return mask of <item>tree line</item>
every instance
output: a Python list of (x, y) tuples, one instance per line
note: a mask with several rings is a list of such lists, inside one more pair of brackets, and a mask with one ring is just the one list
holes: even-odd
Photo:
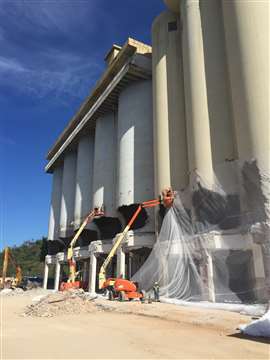
[[(21, 245), (17, 246), (10, 247), (10, 249), (14, 259), (21, 268), (24, 276), (43, 276), (44, 266), (44, 260), (47, 253), (47, 239), (43, 236), (42, 239), (26, 241)], [(15, 276), (15, 267), (10, 260), (7, 272), (7, 276)], [(0, 273), (2, 277), (3, 262), (4, 258), (4, 249), (0, 254)]]

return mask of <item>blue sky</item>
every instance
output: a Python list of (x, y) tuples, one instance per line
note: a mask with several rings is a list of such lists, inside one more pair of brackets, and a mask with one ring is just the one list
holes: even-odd
[(26, 240), (36, 239), (47, 235), (48, 214), (51, 188), (51, 176), (44, 173), (45, 159), (46, 152), (89, 92), (104, 69), (103, 57), (113, 43), (122, 45), (129, 36), (150, 44), (151, 40), (151, 22), (164, 9), (163, 0), (0, 0), (0, 159), (1, 163), (0, 182), (0, 217), (1, 221), (0, 234), (1, 246), (19, 244)]

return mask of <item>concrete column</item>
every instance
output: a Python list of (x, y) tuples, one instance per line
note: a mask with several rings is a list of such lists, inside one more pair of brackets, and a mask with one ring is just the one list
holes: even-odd
[(62, 183), (63, 168), (63, 164), (54, 169), (53, 176), (52, 188), (51, 199), (50, 209), (49, 222), (48, 236), (48, 240), (54, 240), (58, 239), (59, 235), (60, 210), (61, 206)]
[(215, 302), (215, 293), (214, 276), (213, 263), (212, 256), (209, 254), (207, 254), (207, 281), (209, 296), (209, 301), (214, 302)]
[(121, 247), (120, 247), (117, 252), (117, 277), (123, 276), (121, 277), (125, 278), (125, 253)]
[(88, 263), (88, 262), (89, 261), (85, 260), (83, 262), (83, 272), (82, 281), (85, 282), (87, 281), (88, 273), (87, 275), (89, 266)]
[(96, 279), (97, 263), (97, 259), (95, 254), (93, 253), (92, 252), (90, 256), (89, 269), (89, 292), (91, 293), (95, 293), (96, 291)]
[(183, 0), (181, 3), (181, 8), (183, 28), (183, 53), (184, 73), (185, 95), (188, 145), (189, 172), (196, 171), (203, 179), (210, 188), (213, 181), (212, 157), (208, 108), (205, 71), (205, 65), (203, 47), (201, 19), (199, 4), (199, 0)]
[(44, 264), (44, 268), (43, 283), (43, 289), (47, 289), (48, 278), (49, 268), (48, 263), (47, 265), (46, 260)]
[(93, 207), (101, 207), (103, 204), (105, 208), (105, 216), (114, 217), (115, 215), (115, 199), (116, 155), (116, 133), (115, 129), (116, 123), (116, 117), (113, 112), (102, 116), (96, 121), (95, 142), (94, 161), (93, 184)]
[(78, 228), (86, 216), (92, 208), (92, 185), (93, 173), (94, 151), (94, 133), (88, 133), (79, 140), (78, 146), (77, 157), (76, 181), (75, 202), (74, 223), (75, 228)]
[(259, 169), (269, 176), (270, 162), (270, 138), (269, 105), (269, 36), (269, 1), (244, 1), (240, 0), (228, 1), (222, 1), (227, 53), (231, 86), (233, 108), (235, 123), (238, 150), (240, 159), (249, 160), (253, 158), (257, 159)]
[(181, 26), (180, 17), (167, 10), (157, 17), (152, 26), (152, 53), (153, 93), (154, 147), (155, 179), (155, 191), (158, 195), (164, 187), (171, 186), (177, 191), (183, 188), (188, 184), (188, 172), (187, 149), (185, 109), (183, 67), (182, 61)]
[(128, 277), (130, 280), (133, 274), (132, 273), (133, 254), (134, 253), (130, 252), (128, 254)]
[(208, 108), (210, 124), (211, 144), (213, 164), (219, 181), (226, 192), (226, 184), (231, 181), (232, 174), (226, 169), (223, 171), (224, 166), (219, 166), (229, 159), (238, 159), (236, 148), (234, 128), (232, 114), (232, 103), (229, 78), (225, 45), (225, 36), (224, 32), (221, 2), (216, 0), (200, 1), (201, 20), (203, 39), (203, 45), (207, 91)]
[(64, 237), (63, 238), (71, 236), (73, 233), (73, 225), (72, 223), (74, 219), (74, 208), (75, 194), (76, 172), (76, 152), (72, 151), (73, 152), (69, 152), (65, 155), (64, 162), (63, 174), (62, 187), (61, 210), (60, 217), (60, 237)]
[(58, 260), (57, 262), (56, 260), (55, 269), (55, 275), (54, 290), (59, 290), (60, 275), (61, 265)]
[(255, 288), (256, 298), (261, 301), (262, 301), (267, 299), (266, 294), (266, 290), (265, 286), (266, 284), (265, 277), (264, 264), (263, 260), (262, 249), (260, 245), (254, 243), (252, 246), (252, 251), (254, 268), (255, 282)]

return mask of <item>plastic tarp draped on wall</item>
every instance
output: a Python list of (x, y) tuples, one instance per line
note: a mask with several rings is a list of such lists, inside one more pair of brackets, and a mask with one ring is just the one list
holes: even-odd
[[(215, 178), (211, 185), (196, 173), (193, 177), (188, 188), (182, 191), (177, 191), (173, 207), (166, 211), (158, 238), (147, 260), (131, 280), (138, 282), (142, 290), (150, 291), (155, 282), (159, 283), (161, 296), (182, 300), (244, 303), (267, 302), (269, 298), (270, 260), (269, 201), (270, 197), (269, 184), (269, 174), (263, 174), (258, 169), (256, 160), (249, 161), (229, 161), (215, 168)], [(255, 259), (254, 252), (255, 247), (258, 255)]]

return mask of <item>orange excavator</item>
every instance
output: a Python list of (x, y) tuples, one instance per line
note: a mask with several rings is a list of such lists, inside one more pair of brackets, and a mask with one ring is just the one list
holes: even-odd
[(138, 205), (138, 207), (126, 226), (123, 232), (118, 235), (114, 244), (110, 252), (102, 265), (100, 269), (99, 276), (99, 289), (104, 289), (108, 290), (109, 294), (109, 300), (119, 299), (121, 301), (137, 299), (143, 300), (144, 296), (143, 291), (139, 292), (138, 289), (138, 284), (129, 280), (125, 279), (121, 277), (117, 278), (110, 278), (106, 279), (106, 270), (117, 250), (123, 242), (128, 232), (131, 228), (141, 211), (145, 208), (151, 208), (163, 204), (165, 208), (169, 208), (173, 205), (174, 197), (174, 193), (171, 188), (167, 188), (162, 191), (162, 198), (160, 198), (144, 202)]
[(4, 288), (6, 284), (6, 278), (9, 261), (10, 262), (15, 266), (16, 275), (15, 279), (11, 282), (11, 287), (16, 287), (20, 285), (22, 281), (22, 272), (21, 268), (17, 263), (13, 256), (9, 247), (6, 247), (4, 250), (4, 257), (1, 284), (0, 284), (2, 288)]
[(69, 276), (67, 282), (62, 282), (60, 285), (60, 290), (63, 291), (70, 289), (83, 288), (85, 287), (82, 281), (78, 280), (76, 280), (78, 273), (76, 270), (76, 262), (74, 258), (74, 254), (73, 250), (76, 243), (83, 230), (84, 230), (86, 226), (96, 218), (100, 217), (104, 215), (103, 209), (99, 208), (94, 208), (86, 217), (80, 227), (71, 241), (67, 252), (67, 257), (69, 268)]

